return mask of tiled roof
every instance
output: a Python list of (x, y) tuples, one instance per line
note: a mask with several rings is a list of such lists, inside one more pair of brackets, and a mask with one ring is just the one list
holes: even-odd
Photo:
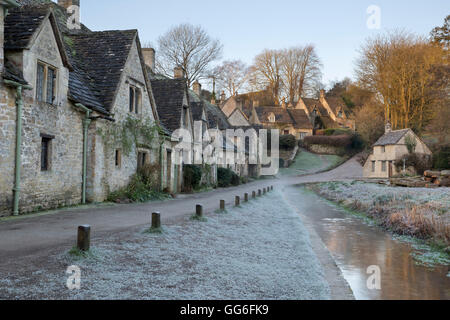
[(275, 120), (277, 123), (290, 124), (294, 124), (294, 122), (287, 110), (287, 109), (280, 107), (275, 107), (267, 106), (265, 107), (257, 107), (256, 109), (258, 116), (259, 120), (264, 123), (266, 123), (270, 122), (269, 120), (269, 116), (273, 113), (275, 116)]
[(338, 115), (338, 109), (341, 108), (348, 116), (348, 110), (344, 101), (342, 98), (334, 97), (326, 97), (326, 100), (329, 106), (336, 116)]
[(4, 46), (5, 50), (18, 50), (27, 48), (34, 34), (48, 14), (49, 10), (48, 6), (44, 6), (42, 7), (21, 7), (12, 9), (6, 17), (4, 23), (5, 32), (4, 37)]
[(411, 129), (406, 129), (402, 130), (399, 130), (386, 133), (375, 143), (375, 146), (379, 146), (394, 145), (398, 143), (410, 130)]
[(28, 85), (27, 81), (24, 79), (22, 71), (9, 62), (6, 62), (5, 65), (4, 70), (2, 75), (4, 79), (13, 81), (24, 85)]
[(294, 127), (297, 129), (313, 129), (313, 127), (304, 109), (288, 109), (288, 111), (294, 121)]
[[(108, 31), (73, 34), (65, 38), (67, 51), (71, 54), (71, 60), (77, 71), (75, 75), (71, 75), (71, 84), (70, 89), (72, 97), (80, 97), (89, 96), (93, 98), (90, 92), (95, 95), (96, 100), (99, 100), (107, 111), (111, 111), (112, 105), (114, 101), (116, 91), (131, 48), (134, 40), (137, 35), (137, 30), (126, 30), (124, 31)], [(88, 90), (82, 91), (83, 88), (76, 84), (81, 84), (83, 78)]]
[(160, 121), (168, 130), (172, 132), (180, 128), (181, 117), (183, 108), (183, 102), (187, 87), (185, 79), (166, 79), (164, 80), (151, 80), (151, 84), (155, 100)]
[(190, 104), (190, 108), (192, 116), (194, 121), (202, 121), (203, 111), (203, 103), (201, 102), (191, 102)]
[(93, 32), (82, 24), (80, 30), (68, 30), (67, 25), (68, 15), (64, 8), (49, 0), (17, 0), (21, 7), (12, 9), (5, 20), (5, 50), (18, 50), (26, 48), (38, 28), (47, 15), (53, 13), (51, 22), (57, 25), (57, 29), (62, 33), (62, 50), (70, 62), (69, 91), (69, 98), (97, 111), (108, 114), (111, 109), (118, 85), (133, 42), (137, 34), (137, 30)]

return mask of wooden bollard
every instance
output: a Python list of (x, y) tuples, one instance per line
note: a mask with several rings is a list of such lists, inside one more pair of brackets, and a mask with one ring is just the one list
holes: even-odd
[(201, 205), (196, 205), (196, 215), (198, 218), (202, 218), (203, 216), (203, 206)]
[(161, 227), (161, 214), (159, 212), (155, 212), (153, 213), (152, 214), (152, 229), (160, 229)]
[(258, 197), (261, 197), (262, 193), (261, 189), (259, 189), (258, 192)]
[(91, 227), (88, 225), (83, 225), (78, 227), (77, 247), (80, 251), (85, 251), (85, 252), (90, 250), (90, 243)]
[(237, 196), (235, 198), (235, 204), (236, 206), (240, 206), (240, 198), (241, 197)]
[(254, 190), (252, 193), (252, 198), (255, 199), (256, 197), (256, 193)]
[(274, 187), (272, 185), (271, 188), (272, 192), (274, 189)]
[(266, 192), (266, 188), (263, 188), (263, 193), (265, 196)]
[(245, 193), (244, 197), (244, 201), (247, 202), (249, 201), (249, 194), (247, 193)]
[(220, 200), (220, 209), (221, 211), (225, 211), (225, 200)]

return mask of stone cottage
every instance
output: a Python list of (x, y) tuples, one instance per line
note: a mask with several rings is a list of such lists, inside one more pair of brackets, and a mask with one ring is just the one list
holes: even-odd
[(313, 134), (313, 127), (311, 121), (306, 112), (299, 105), (295, 107), (289, 107), (284, 104), (281, 106), (259, 106), (256, 101), (252, 101), (248, 104), (245, 104), (245, 100), (238, 96), (236, 97), (231, 97), (222, 104), (221, 108), (224, 113), (232, 123), (242, 123), (246, 122), (253, 126), (261, 126), (267, 129), (278, 129), (282, 135), (290, 134), (295, 136), (298, 140), (302, 140), (305, 136)]
[(163, 147), (162, 162), (166, 164), (163, 167), (163, 188), (170, 192), (175, 193), (180, 192), (183, 186), (183, 167), (181, 164), (181, 159), (186, 163), (192, 163), (193, 159), (193, 154), (188, 150), (183, 150), (177, 147), (179, 143), (183, 140), (183, 134), (178, 129), (187, 130), (192, 138), (189, 142), (191, 150), (194, 142), (192, 139), (194, 125), (189, 100), (188, 85), (181, 68), (175, 68), (173, 79), (159, 76), (153, 73), (149, 60), (153, 59), (154, 53), (153, 57), (147, 58), (147, 70), (148, 74), (151, 79), (151, 83), (154, 93), (159, 118), (163, 127), (167, 129), (170, 135), (167, 139)]
[(414, 146), (414, 152), (418, 154), (431, 157), (432, 153), (426, 145), (411, 129), (397, 130), (393, 131), (389, 122), (386, 126), (385, 134), (376, 142), (373, 148), (373, 152), (369, 157), (365, 164), (363, 173), (365, 178), (389, 178), (401, 173), (403, 170), (397, 170), (395, 164), (396, 160), (400, 160), (411, 151), (408, 148), (408, 143), (412, 143)]
[(0, 216), (71, 205), (92, 201), (104, 201), (109, 193), (127, 185), (139, 166), (150, 162), (159, 161), (159, 135), (150, 137), (149, 133), (158, 121), (151, 85), (145, 69), (137, 30), (92, 32), (86, 26), (68, 21), (79, 21), (79, 10), (68, 14), (70, 6), (80, 6), (80, 0), (54, 2), (22, 0), (16, 1), (1, 1), (2, 13), (9, 12), (0, 19), (2, 63), (2, 79), (0, 89)]

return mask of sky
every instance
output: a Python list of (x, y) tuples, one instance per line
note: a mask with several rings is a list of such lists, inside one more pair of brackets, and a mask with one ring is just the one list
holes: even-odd
[[(367, 38), (388, 31), (402, 29), (427, 36), (434, 27), (443, 25), (444, 19), (450, 12), (450, 1), (446, 0), (339, 0), (306, 1), (300, 0), (231, 0), (225, 1), (203, 0), (150, 0), (81, 0), (81, 21), (92, 30), (138, 29), (141, 42), (156, 44), (158, 37), (164, 33), (172, 26), (182, 23), (189, 23), (203, 26), (212, 37), (220, 39), (224, 46), (224, 60), (234, 60), (239, 59), (251, 65), (254, 57), (264, 49), (281, 49), (299, 45), (314, 44), (323, 64), (323, 82), (327, 84), (348, 77), (353, 78), (354, 63), (358, 56), (358, 50)], [(368, 8), (373, 5), (379, 7), (380, 19), (376, 19), (377, 15), (367, 13)], [(380, 22), (379, 29), (375, 28), (373, 22)], [(369, 29), (367, 24), (368, 20), (373, 23)]]

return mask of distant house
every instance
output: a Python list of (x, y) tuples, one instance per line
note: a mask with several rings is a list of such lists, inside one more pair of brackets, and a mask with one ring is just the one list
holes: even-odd
[(223, 103), (221, 107), (223, 112), (232, 124), (238, 126), (244, 126), (246, 121), (250, 126), (261, 126), (267, 129), (276, 129), (280, 130), (280, 134), (285, 135), (290, 134), (295, 136), (298, 140), (302, 140), (305, 136), (313, 134), (313, 126), (306, 110), (302, 110), (299, 106), (293, 107), (288, 107), (284, 104), (281, 106), (259, 106), (257, 101), (253, 101), (249, 104), (245, 105), (245, 99), (239, 97), (231, 97)]
[(364, 167), (364, 177), (369, 178), (389, 178), (402, 172), (395, 168), (395, 161), (401, 158), (409, 153), (407, 142), (410, 140), (415, 142), (415, 153), (431, 156), (433, 154), (423, 141), (410, 129), (399, 130), (393, 131), (389, 122), (386, 126), (386, 133), (374, 144), (373, 152), (369, 157)]

